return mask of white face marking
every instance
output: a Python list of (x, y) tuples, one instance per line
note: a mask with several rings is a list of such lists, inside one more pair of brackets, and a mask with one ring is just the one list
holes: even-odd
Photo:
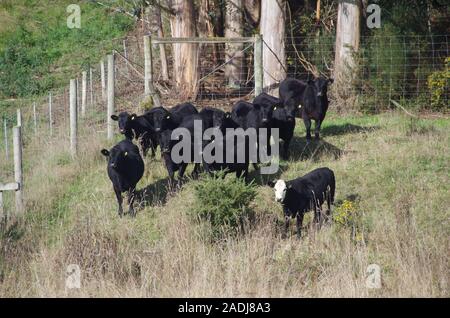
[(284, 180), (277, 180), (277, 181), (274, 186), (275, 194), (275, 198), (277, 202), (281, 202), (285, 199), (287, 186)]

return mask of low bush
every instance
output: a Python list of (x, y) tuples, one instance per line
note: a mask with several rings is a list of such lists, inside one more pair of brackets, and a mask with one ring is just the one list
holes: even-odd
[(191, 210), (193, 215), (199, 219), (208, 221), (211, 226), (211, 234), (214, 239), (218, 239), (228, 234), (236, 234), (242, 225), (244, 220), (247, 219), (251, 212), (250, 204), (256, 196), (256, 190), (253, 183), (247, 184), (243, 179), (231, 178), (223, 178), (219, 177), (208, 177), (199, 181), (195, 186), (196, 205)]

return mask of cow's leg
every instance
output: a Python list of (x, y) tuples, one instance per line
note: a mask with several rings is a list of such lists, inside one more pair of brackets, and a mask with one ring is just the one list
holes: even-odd
[(320, 129), (322, 121), (320, 120), (316, 120), (315, 123), (315, 137), (316, 139), (320, 139)]
[(122, 195), (120, 190), (115, 187), (114, 188), (114, 189), (118, 203), (119, 207), (118, 211), (119, 217), (122, 217), (123, 213), (123, 209), (122, 205), (123, 201)]
[(291, 139), (292, 138), (287, 138), (289, 139), (284, 140), (283, 149), (283, 153), (284, 159), (288, 159), (289, 155), (289, 147)]
[(300, 240), (301, 236), (301, 232), (303, 221), (304, 213), (300, 213), (302, 212), (298, 213), (297, 214), (297, 236)]
[(175, 185), (175, 182), (174, 173), (173, 169), (168, 169), (169, 181), (168, 180), (169, 191), (172, 192)]
[(285, 223), (283, 236), (286, 238), (287, 238), (290, 222), (290, 216), (286, 215), (285, 216)]
[(181, 186), (185, 171), (187, 167), (187, 163), (181, 163), (180, 166), (178, 173), (178, 187), (182, 187)]
[(285, 207), (283, 207), (283, 210), (285, 218), (284, 234), (284, 237), (287, 237), (288, 232), (290, 223), (290, 217), (289, 210)]
[(314, 217), (313, 222), (315, 223), (316, 229), (318, 229), (320, 228), (321, 220), (321, 206), (318, 205), (318, 202), (314, 202)]
[(197, 179), (199, 174), (200, 166), (200, 164), (199, 163), (195, 163), (194, 166), (193, 172), (192, 172), (191, 176), (193, 179)]
[(134, 187), (128, 191), (128, 199), (129, 209), (129, 213), (133, 218), (136, 215), (133, 206), (135, 198), (135, 187)]
[(330, 219), (331, 215), (332, 211), (331, 213), (332, 197), (331, 190), (328, 186), (328, 189), (326, 195), (327, 205), (328, 209), (327, 214), (327, 218)]
[(303, 117), (304, 124), (306, 129), (306, 139), (309, 140), (311, 139), (311, 120), (308, 118), (307, 117)]

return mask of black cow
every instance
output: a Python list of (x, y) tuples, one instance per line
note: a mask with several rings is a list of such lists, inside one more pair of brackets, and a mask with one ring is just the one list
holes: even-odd
[(289, 219), (297, 217), (297, 234), (300, 238), (304, 213), (314, 209), (314, 222), (321, 225), (321, 207), (325, 200), (327, 201), (328, 209), (327, 215), (331, 215), (331, 205), (334, 201), (335, 189), (335, 177), (333, 171), (328, 168), (318, 168), (301, 177), (290, 181), (278, 180), (271, 181), (267, 184), (274, 189), (276, 201), (282, 204), (285, 217), (285, 233), (289, 227)]
[(289, 155), (289, 148), (290, 142), (294, 134), (295, 124), (295, 118), (291, 116), (285, 107), (278, 107), (276, 106), (273, 111), (272, 118), (272, 128), (277, 128), (279, 132), (279, 138), (284, 141), (283, 148), (281, 155), (284, 159), (287, 159)]
[(122, 112), (118, 115), (111, 115), (111, 117), (114, 121), (118, 121), (119, 130), (121, 134), (125, 135), (126, 139), (133, 140), (134, 137), (139, 141), (142, 147), (144, 155), (146, 155), (150, 147), (152, 154), (153, 158), (158, 144), (157, 135), (150, 119), (145, 116), (138, 116), (135, 114), (131, 114), (131, 115), (127, 112)]
[[(208, 147), (214, 147), (214, 153), (218, 153), (221, 159), (210, 162), (206, 160), (204, 155), (203, 158), (203, 166), (205, 171), (211, 175), (218, 171), (224, 171), (224, 175), (235, 171), (236, 177), (243, 177), (247, 180), (249, 163), (250, 162), (248, 149), (246, 145), (245, 139), (235, 138), (235, 134), (226, 134), (221, 141), (215, 140), (211, 141), (208, 145)], [(231, 151), (233, 151), (233, 157), (231, 162), (227, 162), (227, 155), (230, 155)], [(237, 157), (243, 154), (244, 158), (239, 158)], [(202, 154), (205, 155), (205, 150), (206, 146)], [(237, 160), (242, 159), (244, 160)]]
[[(197, 150), (199, 151), (198, 157), (201, 158), (202, 140), (204, 129), (202, 130), (198, 140), (194, 140), (194, 120), (202, 121), (202, 117), (198, 114), (186, 116), (177, 128), (184, 128), (189, 131), (191, 139), (189, 142), (191, 149), (191, 156), (187, 161), (177, 162), (174, 161), (171, 153), (173, 148), (178, 142), (182, 141), (182, 137), (175, 141), (171, 138), (173, 130), (171, 129), (165, 129), (160, 134), (160, 143), (162, 154), (169, 176), (169, 186), (172, 188), (175, 184), (175, 172), (178, 172), (179, 185), (181, 182), (188, 164), (193, 163), (195, 158), (194, 152)], [(194, 169), (191, 176), (195, 179), (198, 175), (200, 166), (200, 162), (195, 162), (194, 165)], [(194, 147), (194, 142), (198, 142), (198, 148)]]
[(102, 148), (101, 153), (108, 158), (108, 163), (107, 172), (113, 186), (117, 199), (119, 207), (118, 213), (121, 218), (123, 213), (122, 202), (122, 192), (128, 192), (129, 214), (135, 217), (135, 213), (133, 206), (135, 195), (136, 184), (138, 183), (142, 176), (144, 171), (144, 163), (140, 155), (138, 147), (129, 140), (125, 139), (112, 147), (110, 151)]
[(204, 129), (206, 129), (214, 127), (214, 119), (216, 115), (217, 117), (216, 113), (220, 114), (224, 112), (223, 111), (215, 108), (209, 107), (204, 107), (199, 113), (199, 114), (202, 118), (202, 122), (204, 127)]
[(167, 129), (173, 130), (178, 127), (181, 123), (184, 117), (198, 113), (197, 109), (192, 104), (188, 103), (183, 103), (175, 106), (168, 110), (162, 107), (156, 107), (150, 111), (146, 113), (146, 116), (152, 116), (154, 123), (155, 131), (159, 133)]
[(315, 119), (315, 138), (319, 139), (321, 125), (325, 117), (328, 107), (329, 102), (328, 100), (327, 93), (328, 85), (333, 83), (333, 79), (327, 79), (320, 77), (312, 81), (310, 80), (304, 90), (301, 102), (301, 116), (304, 122), (306, 129), (306, 138), (311, 140), (311, 119)]
[(295, 118), (296, 114), (299, 113), (301, 106), (302, 99), (304, 91), (307, 85), (307, 83), (303, 81), (292, 78), (287, 78), (281, 82), (279, 88), (279, 93), (280, 99), (282, 103), (286, 110), (286, 114), (288, 117)]

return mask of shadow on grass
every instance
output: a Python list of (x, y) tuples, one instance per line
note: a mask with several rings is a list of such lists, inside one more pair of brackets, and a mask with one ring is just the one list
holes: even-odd
[(293, 161), (297, 161), (310, 160), (316, 161), (325, 156), (332, 156), (335, 160), (339, 159), (343, 152), (342, 150), (335, 146), (322, 139), (317, 140), (313, 139), (309, 141), (305, 138), (301, 138), (297, 136), (294, 136), (291, 142), (290, 147), (290, 154), (289, 159)]
[(168, 194), (169, 194), (168, 183), (169, 178), (167, 176), (166, 178), (160, 179), (142, 189), (136, 191), (136, 202), (140, 202), (141, 207), (150, 206), (161, 204), (161, 205), (166, 203)]
[(353, 134), (363, 132), (371, 132), (376, 130), (380, 128), (376, 126), (374, 126), (364, 127), (347, 123), (340, 125), (334, 125), (326, 126), (321, 129), (321, 135), (328, 136), (335, 136), (347, 134)]

